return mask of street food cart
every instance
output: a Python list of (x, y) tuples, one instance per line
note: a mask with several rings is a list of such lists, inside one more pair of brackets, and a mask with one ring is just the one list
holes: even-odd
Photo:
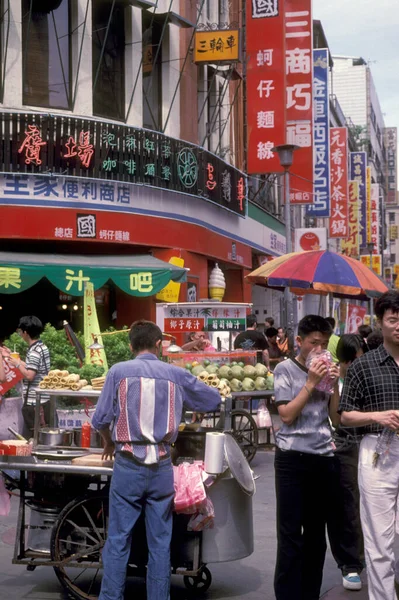
[[(71, 597), (81, 600), (95, 600), (99, 593), (102, 567), (101, 554), (106, 538), (108, 518), (108, 494), (112, 471), (112, 461), (102, 461), (100, 448), (83, 448), (76, 446), (48, 446), (39, 444), (39, 428), (40, 398), (43, 393), (50, 396), (51, 414), (56, 415), (57, 397), (68, 397), (94, 399), (99, 396), (99, 391), (44, 390), (37, 388), (34, 436), (31, 455), (25, 456), (0, 455), (0, 468), (8, 486), (19, 491), (19, 506), (13, 563), (25, 565), (30, 572), (37, 567), (52, 566), (58, 578)], [(173, 573), (184, 577), (186, 587), (196, 592), (205, 591), (211, 585), (211, 574), (206, 563), (233, 561), (249, 556), (253, 551), (252, 496), (255, 490), (252, 473), (244, 456), (232, 436), (226, 433), (225, 454), (226, 468), (208, 489), (208, 495), (213, 503), (215, 511), (214, 527), (200, 532), (187, 531), (189, 515), (175, 514), (171, 553)], [(183, 457), (189, 460), (203, 457), (206, 432), (191, 431), (180, 431), (173, 453), (174, 463)], [(144, 518), (135, 525), (128, 575), (145, 576), (147, 557)], [(227, 398), (224, 407), (224, 421), (228, 426), (231, 416), (231, 403)], [(192, 434), (198, 437), (192, 446)]]
[[(187, 340), (184, 336), (196, 331), (205, 331), (213, 347), (209, 350), (169, 352), (166, 346), (164, 355), (170, 363), (189, 369), (196, 374), (191, 368), (196, 365), (215, 365), (220, 366), (224, 364), (250, 366), (262, 362), (262, 352), (254, 350), (233, 350), (233, 344), (235, 336), (246, 329), (246, 323), (247, 311), (252, 308), (252, 304), (209, 301), (202, 302), (162, 303), (157, 304), (157, 323), (163, 332), (173, 337), (178, 345), (183, 345)], [(258, 447), (260, 439), (257, 422), (253, 415), (254, 400), (269, 400), (274, 392), (269, 389), (255, 389), (251, 391), (232, 391), (231, 395), (233, 399), (233, 410), (231, 414), (231, 431), (249, 462), (254, 458)], [(270, 444), (271, 427), (266, 430), (266, 444)]]

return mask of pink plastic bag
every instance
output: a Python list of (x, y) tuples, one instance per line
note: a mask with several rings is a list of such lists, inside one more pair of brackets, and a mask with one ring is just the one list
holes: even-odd
[(3, 476), (1, 474), (0, 477), (0, 516), (8, 516), (10, 511), (10, 495), (6, 489), (4, 482)]
[(328, 370), (327, 374), (326, 374), (316, 386), (317, 390), (330, 394), (333, 392), (334, 387), (335, 377), (330, 376), (330, 369), (333, 364), (332, 356), (330, 352), (325, 350), (321, 352), (312, 351), (308, 356), (306, 362), (306, 367), (309, 369), (313, 361), (323, 362), (327, 366)]
[(184, 462), (177, 466), (173, 466), (174, 472), (174, 485), (175, 493), (174, 506), (176, 513), (192, 514), (197, 512), (206, 498), (206, 494), (202, 477), (204, 469), (204, 465), (202, 461), (196, 461), (193, 463)]

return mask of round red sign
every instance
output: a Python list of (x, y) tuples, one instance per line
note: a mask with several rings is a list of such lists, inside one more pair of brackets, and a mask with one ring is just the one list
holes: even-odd
[(304, 234), (300, 237), (299, 243), (302, 250), (307, 251), (312, 250), (316, 250), (320, 249), (320, 240), (318, 236), (313, 232), (309, 232)]

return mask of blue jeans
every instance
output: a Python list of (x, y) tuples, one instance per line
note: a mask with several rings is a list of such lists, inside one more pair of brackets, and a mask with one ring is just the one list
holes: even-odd
[(152, 465), (144, 465), (118, 451), (116, 455), (111, 484), (108, 534), (103, 553), (104, 572), (99, 600), (123, 600), (127, 569), (132, 543), (132, 530), (143, 509), (145, 513), (146, 534), (149, 553), (147, 569), (147, 600), (170, 600), (170, 580), (171, 572), (170, 549), (172, 530), (172, 513), (174, 493), (173, 470), (170, 457)]

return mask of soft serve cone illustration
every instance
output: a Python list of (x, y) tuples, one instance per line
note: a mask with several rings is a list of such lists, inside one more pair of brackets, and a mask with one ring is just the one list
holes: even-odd
[(222, 301), (223, 297), (225, 293), (226, 285), (225, 278), (222, 271), (216, 262), (215, 266), (211, 272), (209, 280), (209, 294), (211, 299), (215, 300)]

